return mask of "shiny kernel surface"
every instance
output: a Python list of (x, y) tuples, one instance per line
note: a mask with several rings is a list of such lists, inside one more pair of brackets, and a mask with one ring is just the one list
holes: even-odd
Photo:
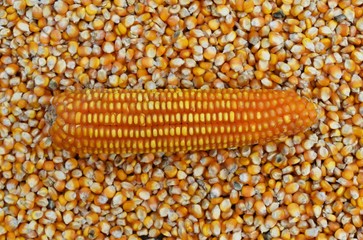
[[(363, 179), (363, 39), (363, 0), (285, 0), (271, 1), (249, 0), (142, 0), (40, 0), (1, 0), (0, 5), (0, 239), (181, 239), (185, 240), (204, 239), (362, 239)], [(191, 119), (200, 127), (163, 128), (142, 130), (131, 128), (88, 128), (88, 124), (100, 121), (128, 125), (129, 118), (119, 114), (114, 116), (84, 115), (90, 109), (106, 109), (119, 112), (138, 94), (128, 97), (114, 94), (91, 104), (80, 99), (83, 93), (79, 90), (74, 104), (57, 106), (58, 119), (49, 116), (52, 97), (58, 96), (58, 103), (65, 102), (68, 95), (61, 92), (86, 88), (93, 89), (117, 88), (130, 90), (181, 89), (289, 89), (317, 104), (320, 109), (318, 119), (308, 130), (262, 144), (248, 145), (236, 148), (221, 148), (229, 141), (234, 141), (231, 133), (263, 129), (258, 138), (271, 138), (280, 132), (279, 123), (285, 123), (285, 117), (278, 118), (277, 112), (285, 113), (285, 106), (279, 106), (279, 100), (267, 101), (267, 95), (261, 102), (256, 95), (251, 101), (234, 101), (224, 104), (220, 94), (209, 100), (207, 90), (195, 97), (208, 100), (194, 106), (207, 112)], [(72, 153), (51, 142), (63, 142), (70, 134), (91, 136), (76, 141), (70, 138), (68, 144), (78, 148), (120, 149), (121, 142), (116, 139), (103, 141), (100, 135), (122, 138), (127, 135), (139, 136), (137, 141), (121, 143), (156, 149), (173, 146), (183, 148), (187, 145), (219, 145), (219, 150), (134, 154), (100, 154)], [(181, 113), (165, 117), (131, 114), (138, 109), (147, 109), (147, 95), (137, 95), (140, 102), (128, 109), (133, 121), (145, 126), (164, 121), (174, 124), (190, 117), (181, 114), (193, 104), (180, 102), (170, 105), (171, 94), (160, 100), (167, 109), (180, 109)], [(224, 125), (215, 126), (219, 111), (226, 108), (235, 113), (233, 126)], [(291, 121), (302, 126), (304, 106), (290, 102)], [(257, 111), (254, 120), (271, 118), (270, 122), (235, 125), (250, 117), (250, 111), (237, 113), (236, 109), (253, 107)], [(176, 138), (179, 131), (182, 137), (193, 136), (185, 141), (153, 140), (145, 143), (141, 138), (164, 134)], [(79, 105), (81, 109), (81, 128), (64, 120), (67, 116), (75, 119)], [(240, 135), (242, 141), (252, 141), (257, 132)], [(164, 106), (153, 103), (148, 105), (150, 111), (159, 110)], [(246, 93), (228, 95), (231, 100), (244, 97)], [(198, 128), (200, 133), (216, 137), (195, 138)], [(51, 124), (59, 134), (48, 137)], [(201, 127), (201, 122), (214, 123)]]
[[(136, 153), (159, 152), (172, 152), (194, 150), (205, 150), (230, 147), (238, 147), (275, 140), (280, 137), (295, 134), (306, 129), (314, 123), (317, 117), (317, 110), (315, 105), (306, 99), (300, 97), (292, 91), (256, 90), (242, 90), (234, 89), (212, 90), (128, 90), (112, 89), (110, 90), (85, 90), (63, 93), (55, 97), (52, 101), (57, 119), (50, 130), (54, 145), (63, 149), (79, 153)], [(267, 134), (269, 126), (274, 128), (273, 135)], [(90, 107), (85, 109), (81, 106), (86, 103)]]

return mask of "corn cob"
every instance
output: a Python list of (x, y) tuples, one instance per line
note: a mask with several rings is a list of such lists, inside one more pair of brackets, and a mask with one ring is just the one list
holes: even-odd
[(128, 90), (114, 89), (92, 90), (88, 89), (62, 93), (52, 98), (52, 106), (55, 120), (51, 123), (50, 134), (55, 148), (67, 150), (74, 153), (133, 153), (168, 152), (217, 149), (242, 146), (270, 141), (280, 137), (295, 134), (308, 128), (314, 123), (317, 117), (317, 109), (315, 104), (291, 91), (265, 90), (218, 89), (208, 90), (183, 90), (179, 89), (157, 90)]

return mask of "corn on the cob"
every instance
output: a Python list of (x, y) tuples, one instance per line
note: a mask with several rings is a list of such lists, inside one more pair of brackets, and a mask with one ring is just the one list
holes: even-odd
[(53, 98), (52, 103), (55, 114), (55, 119), (50, 129), (50, 135), (55, 147), (78, 153), (125, 153), (170, 152), (227, 148), (266, 142), (287, 135), (291, 135), (304, 130), (312, 125), (317, 117), (317, 110), (315, 104), (291, 91), (265, 90), (216, 89), (210, 90), (130, 90), (110, 89), (108, 90), (83, 90), (61, 93)]

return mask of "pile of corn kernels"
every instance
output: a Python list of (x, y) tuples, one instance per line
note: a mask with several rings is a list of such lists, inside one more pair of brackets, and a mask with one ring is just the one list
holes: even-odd
[[(363, 0), (207, 0), (201, 1), (183, 0), (0, 0), (0, 239), (255, 239), (363, 239), (363, 25)], [(293, 89), (303, 96), (311, 98), (321, 106), (321, 116), (318, 122), (307, 132), (263, 145), (246, 146), (240, 148), (193, 152), (132, 155), (74, 155), (52, 149), (51, 139), (47, 137), (45, 116), (51, 97), (69, 88), (115, 88), (138, 89), (173, 88), (246, 88)]]

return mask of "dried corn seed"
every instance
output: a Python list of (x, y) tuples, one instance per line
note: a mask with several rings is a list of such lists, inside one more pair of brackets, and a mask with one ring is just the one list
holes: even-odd
[(150, 91), (138, 90), (134, 91), (116, 90), (86, 90), (59, 94), (52, 100), (53, 108), (53, 123), (50, 129), (50, 133), (55, 147), (81, 153), (131, 153), (154, 152), (171, 152), (191, 150), (201, 150), (233, 147), (266, 142), (282, 136), (294, 134), (303, 131), (315, 122), (317, 115), (317, 110), (315, 105), (291, 91), (274, 91), (262, 90), (248, 91), (231, 89), (221, 90), (158, 90)]
[[(0, 5), (0, 194), (0, 239), (199, 239), (362, 239), (363, 179), (363, 64), (363, 0), (286, 0), (272, 1), (250, 0), (215, 0), (205, 1), (177, 0), (116, 0), (112, 1), (90, 0), (3, 0)], [(299, 95), (314, 99), (320, 106), (319, 122), (313, 129), (261, 145), (249, 145), (238, 148), (191, 152), (132, 154), (73, 154), (51, 146), (52, 138), (43, 135), (48, 132), (44, 114), (51, 110), (50, 99), (66, 89), (98, 89), (111, 88), (156, 90), (160, 88), (171, 89), (180, 88), (194, 89), (229, 88), (262, 89), (296, 89)], [(234, 131), (237, 125), (236, 112), (242, 114), (246, 111), (235, 111), (235, 124), (216, 123), (222, 108), (208, 110), (212, 129)], [(89, 113), (97, 117), (114, 112), (117, 121), (117, 102), (133, 107), (129, 100), (111, 100), (107, 97), (100, 100), (114, 109), (103, 108), (97, 114), (82, 109), (82, 116)], [(181, 120), (186, 109), (175, 108), (175, 112), (164, 111), (163, 122), (170, 136), (170, 117), (178, 113)], [(194, 126), (201, 117), (199, 110), (192, 113), (193, 121), (187, 125)], [(110, 145), (122, 140), (105, 137), (100, 139)], [(274, 107), (266, 108), (260, 114), (270, 117)], [(129, 127), (128, 123), (120, 126), (135, 135), (135, 128)], [(76, 134), (78, 129), (72, 120), (68, 129)], [(99, 123), (93, 129), (103, 128), (115, 126)], [(248, 128), (258, 128), (258, 121), (254, 119)], [(151, 111), (137, 115), (137, 123)], [(184, 139), (193, 138), (199, 126)], [(153, 110), (157, 123), (161, 113)], [(173, 144), (179, 139), (174, 128)], [(62, 119), (56, 119), (58, 126), (63, 126)], [(163, 142), (163, 138), (158, 135), (156, 143)], [(207, 99), (215, 107), (217, 100)], [(61, 112), (74, 112), (64, 108)], [(214, 139), (221, 134), (212, 134)], [(211, 120), (214, 112), (216, 121)]]

